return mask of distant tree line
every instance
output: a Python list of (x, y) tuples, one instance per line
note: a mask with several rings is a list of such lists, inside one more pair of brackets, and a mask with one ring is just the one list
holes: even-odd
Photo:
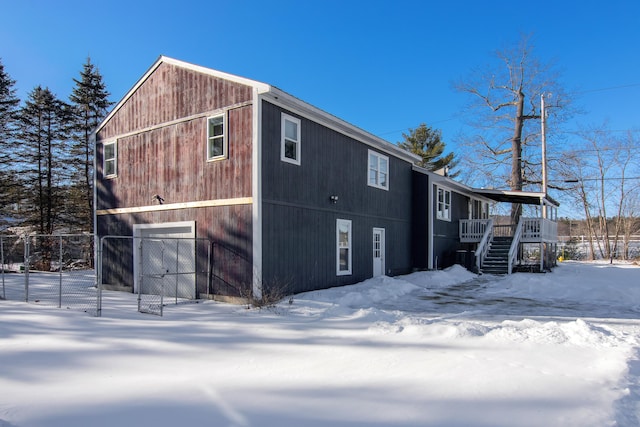
[(74, 86), (68, 100), (59, 99), (49, 88), (37, 85), (22, 102), (16, 95), (15, 82), (0, 61), (0, 233), (12, 226), (24, 226), (37, 233), (50, 234), (57, 232), (93, 232), (93, 149), (90, 139), (91, 133), (104, 118), (110, 106), (109, 95), (100, 72), (88, 57), (78, 78), (73, 80)]
[(559, 174), (568, 201), (581, 209), (584, 215), (584, 230), (583, 235), (587, 236), (590, 256), (594, 258), (612, 259), (617, 258), (627, 259), (631, 258), (630, 247), (632, 236), (640, 235), (640, 153), (638, 149), (640, 142), (635, 132), (628, 131), (621, 136), (605, 127), (582, 130), (578, 133), (576, 141), (570, 149), (566, 149), (560, 165)]

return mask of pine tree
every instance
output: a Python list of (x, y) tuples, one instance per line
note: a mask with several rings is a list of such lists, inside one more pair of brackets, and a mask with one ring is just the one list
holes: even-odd
[(16, 115), (18, 108), (19, 100), (16, 96), (15, 82), (4, 69), (2, 62), (0, 62), (0, 222), (4, 217), (3, 213), (7, 215), (8, 207), (12, 204), (18, 202), (17, 197), (19, 193), (18, 188), (18, 183), (14, 174), (8, 172), (14, 162), (14, 158)]
[(68, 156), (66, 125), (68, 118), (68, 105), (57, 98), (49, 89), (38, 86), (29, 94), (26, 102), (19, 112), (18, 131), (17, 138), (20, 143), (19, 158), (21, 175), (33, 214), (25, 219), (27, 224), (33, 226), (38, 233), (51, 234), (60, 223), (65, 201), (69, 180), (67, 164)]
[(106, 115), (108, 108), (113, 104), (108, 100), (109, 94), (99, 71), (88, 57), (78, 80), (74, 78), (75, 86), (69, 98), (72, 106), (72, 119), (70, 123), (72, 138), (72, 165), (74, 169), (74, 173), (69, 202), (73, 208), (73, 217), (77, 220), (76, 227), (89, 232), (93, 230), (93, 147), (91, 141), (91, 134)]
[[(443, 156), (445, 145), (441, 138), (441, 131), (427, 126), (423, 122), (418, 128), (410, 129), (408, 134), (404, 133), (402, 134), (404, 141), (397, 144), (401, 147), (409, 151), (422, 157), (421, 161), (416, 164), (429, 170), (434, 171), (440, 170), (445, 168), (450, 169), (456, 166), (457, 161), (453, 152)], [(449, 173), (449, 177), (457, 175)]]

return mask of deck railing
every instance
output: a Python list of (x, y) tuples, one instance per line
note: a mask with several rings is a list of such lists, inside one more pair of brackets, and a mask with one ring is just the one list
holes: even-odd
[(490, 219), (476, 219), (472, 220), (459, 220), (459, 234), (461, 242), (479, 242), (481, 241), (489, 223), (493, 220)]
[(488, 219), (485, 225), (485, 229), (479, 245), (475, 252), (475, 256), (476, 264), (477, 271), (480, 271), (484, 259), (490, 247), (490, 244), (493, 239), (493, 234), (494, 228), (492, 219)]
[(544, 218), (522, 218), (522, 233), (521, 242), (528, 243), (550, 242), (553, 243), (557, 242), (557, 222)]
[(522, 235), (523, 223), (527, 220), (523, 218), (520, 218), (519, 222), (513, 234), (513, 238), (508, 255), (508, 274), (512, 274), (513, 268), (517, 260), (518, 250), (521, 241)]
[[(522, 218), (521, 242), (528, 243), (550, 242), (553, 243), (557, 242), (557, 222), (544, 218)], [(461, 243), (470, 243), (481, 242), (490, 219), (466, 219), (459, 221), (459, 237)], [(509, 224), (503, 225), (493, 224), (493, 236), (513, 236), (516, 228), (516, 224)]]

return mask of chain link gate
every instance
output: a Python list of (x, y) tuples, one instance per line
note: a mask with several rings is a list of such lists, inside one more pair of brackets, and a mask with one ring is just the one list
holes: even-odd
[[(121, 236), (105, 236), (100, 239), (100, 246), (98, 266), (98, 280), (101, 285), (106, 285), (105, 280), (110, 280), (105, 276), (114, 277), (124, 286), (132, 287), (137, 299), (139, 312), (163, 316), (163, 306), (169, 303), (175, 304), (195, 300), (197, 296), (197, 278), (199, 274), (206, 274), (207, 289), (210, 278), (211, 243), (205, 239), (178, 237), (143, 237)], [(130, 248), (134, 249), (132, 253), (126, 252)], [(121, 264), (114, 268), (114, 262)], [(198, 269), (199, 264), (205, 271)], [(115, 273), (116, 268), (121, 270)]]

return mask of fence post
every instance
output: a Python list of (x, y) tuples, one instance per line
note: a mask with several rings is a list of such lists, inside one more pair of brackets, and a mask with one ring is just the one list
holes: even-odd
[(62, 295), (63, 267), (63, 240), (62, 236), (59, 236), (59, 267), (58, 265), (59, 271), (59, 296), (58, 301), (59, 303), (58, 308), (62, 308)]
[[(97, 298), (96, 317), (101, 317), (102, 301), (102, 257), (104, 240), (104, 236), (100, 238), (99, 245), (96, 245), (97, 249), (97, 260), (93, 260), (96, 267), (96, 276)], [(94, 238), (94, 245), (95, 243), (95, 236)]]
[(2, 278), (2, 299), (6, 299), (5, 288), (5, 272), (4, 251), (4, 240), (2, 236), (0, 236), (0, 266)]
[(29, 267), (30, 261), (29, 263), (30, 253), (29, 255), (30, 249), (30, 241), (28, 236), (24, 235), (25, 248), (24, 253), (24, 265), (25, 297), (25, 302), (29, 302)]
[[(180, 246), (180, 239), (175, 239), (176, 245), (176, 268), (175, 273), (176, 271), (175, 278), (175, 302), (176, 306), (178, 303), (178, 299), (179, 277), (180, 279), (179, 270), (179, 266), (180, 250), (179, 252)], [(195, 240), (194, 243), (195, 245)]]
[(207, 266), (207, 292), (206, 290), (207, 300), (211, 299), (210, 298), (210, 288), (212, 285), (212, 274), (213, 252), (212, 248), (214, 244), (213, 242), (209, 241), (208, 240), (209, 245), (208, 243)]
[[(141, 308), (141, 292), (143, 285), (143, 281), (142, 283), (144, 276), (143, 267), (142, 256), (139, 256), (138, 262), (139, 264), (138, 272), (139, 270), (138, 287), (138, 312), (140, 312)], [(138, 243), (138, 249), (140, 254), (142, 255), (143, 251), (143, 239), (140, 239)], [(134, 241), (135, 243), (135, 238)], [(134, 247), (135, 249), (135, 244)]]
[[(165, 282), (163, 279), (161, 286), (160, 306), (160, 315), (162, 318), (163, 314), (163, 307), (164, 303), (163, 302), (165, 291)], [(176, 300), (177, 302), (177, 298), (176, 296)]]

